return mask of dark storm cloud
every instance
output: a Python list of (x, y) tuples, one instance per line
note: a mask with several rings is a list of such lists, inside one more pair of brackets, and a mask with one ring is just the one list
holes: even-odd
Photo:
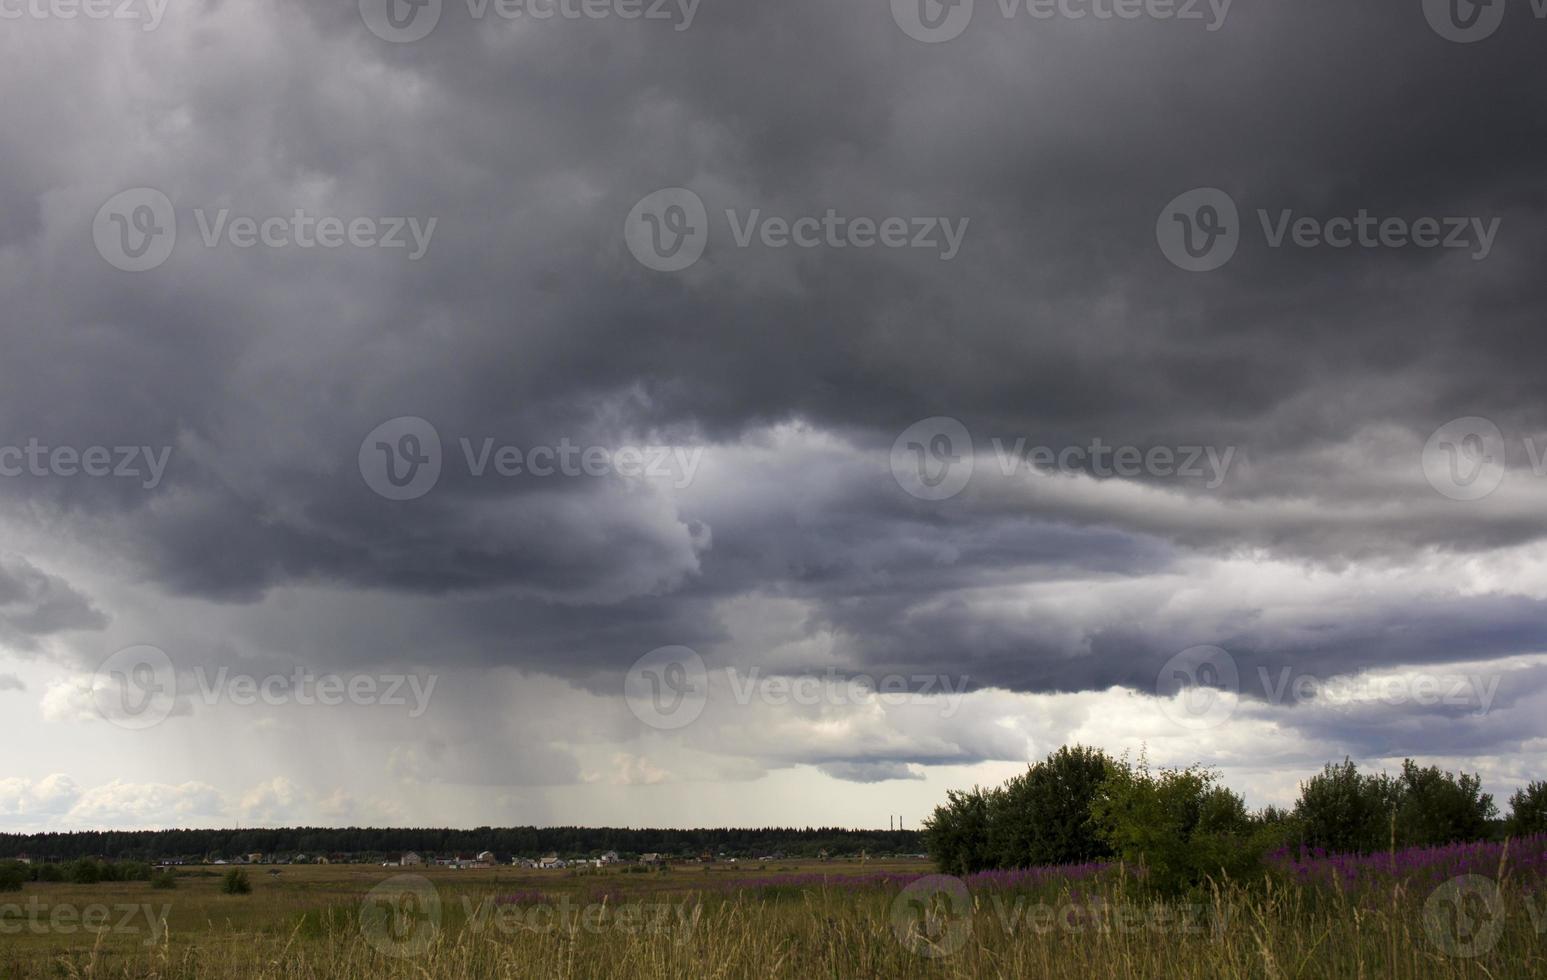
[[(104, 629), (109, 619), (85, 596), (59, 577), (43, 572), (24, 558), (14, 555), (0, 555), (0, 644), (15, 650), (30, 651), (37, 649), (39, 638), (67, 631)], [(9, 686), (21, 690), (21, 682), (13, 676), (0, 677), (0, 690)]]
[[(5, 444), (172, 446), (166, 480), (153, 491), (126, 481), (6, 479), (8, 514), (76, 522), (170, 593), (252, 604), (277, 587), (364, 592), (298, 618), (254, 616), (246, 631), (275, 655), (344, 660), (416, 655), (547, 669), (603, 690), (645, 649), (688, 642), (729, 663), (765, 656), (733, 644), (714, 604), (738, 596), (807, 604), (794, 636), (827, 635), (855, 666), (927, 667), (1022, 691), (1149, 686), (1167, 656), (1194, 643), (1218, 643), (1242, 657), (1355, 667), (1493, 655), (1541, 646), (1539, 599), (1388, 594), (1263, 625), (1268, 599), (1221, 590), (1180, 611), (1165, 606), (1200, 561), (1249, 554), (1320, 568), (1498, 548), (1539, 539), (1547, 522), (1501, 499), (1458, 508), (1424, 485), (1416, 454), (1433, 427), (1457, 415), (1485, 414), (1519, 438), (1542, 425), (1543, 88), (1534, 84), (1547, 30), (1518, 20), (1485, 45), (1449, 45), (1429, 30), (1416, 3), (1236, 5), (1217, 33), (1181, 23), (1009, 21), (988, 3), (960, 39), (923, 46), (899, 31), (884, 3), (704, 3), (689, 31), (646, 22), (471, 23), (456, 2), (424, 42), (389, 46), (366, 32), (353, 3), (283, 5), (273, 14), (194, 6), (143, 39), (94, 31), (85, 50), (135, 70), (60, 77), (2, 114), (5, 330)], [(1104, 497), (1080, 483), (1030, 494), (989, 472), (959, 499), (925, 504), (901, 494), (883, 461), (899, 431), (933, 414), (962, 418), (985, 454), (996, 435), (1056, 447), (1089, 443), (1238, 446), (1248, 464), (1215, 489), (1142, 479), (1155, 497)], [(960, 254), (947, 263), (928, 251), (735, 249), (721, 220), (701, 264), (677, 276), (643, 269), (622, 242), (622, 219), (644, 194), (678, 184), (697, 190), (711, 211), (970, 218)], [(679, 494), (610, 479), (492, 480), (466, 474), (457, 440), (701, 445), (731, 460)], [(387, 252), (201, 248), (193, 210), (437, 217), (434, 243), (417, 263)], [(1500, 218), (1498, 241), (1485, 262), (1439, 251), (1267, 248), (1257, 211)], [(92, 251), (91, 214), (110, 194), (138, 184), (162, 188), (179, 208), (179, 249), (162, 269), (120, 274)], [(1223, 188), (1240, 204), (1245, 241), (1220, 271), (1191, 275), (1168, 264), (1154, 238), (1164, 203), (1198, 185)], [(384, 501), (361, 480), (355, 453), (374, 426), (408, 414), (430, 420), (446, 447), (447, 472), (422, 500)], [(745, 450), (782, 423), (803, 424), (845, 448), (772, 447), (772, 462)], [(1096, 587), (1111, 589), (1100, 610), (1076, 601)], [(13, 60), (5, 80), (36, 80)]]

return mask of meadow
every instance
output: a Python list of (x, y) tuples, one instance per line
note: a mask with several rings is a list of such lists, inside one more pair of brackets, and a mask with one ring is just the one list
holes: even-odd
[(1183, 898), (1157, 901), (1130, 867), (1104, 863), (945, 877), (920, 860), (680, 864), (667, 871), (396, 868), (362, 865), (248, 867), (251, 894), (223, 894), (218, 866), (183, 867), (172, 890), (137, 881), (88, 885), (36, 881), (0, 896), (0, 977), (314, 978), (664, 977), (1399, 977), (1516, 978), (1547, 977), (1547, 837), (1519, 841), (1421, 849), (1360, 857), (1282, 853), (1260, 883), (1203, 886)]

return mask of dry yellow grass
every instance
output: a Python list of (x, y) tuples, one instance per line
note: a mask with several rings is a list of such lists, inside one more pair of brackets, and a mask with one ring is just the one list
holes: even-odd
[[(1406, 894), (1400, 886), (1356, 901), (1332, 891), (1298, 887), (1217, 890), (1184, 907), (1155, 904), (1110, 883), (1019, 894), (978, 891), (966, 907), (908, 904), (893, 889), (834, 886), (759, 888), (764, 872), (679, 870), (663, 875), (569, 876), (562, 872), (430, 871), (404, 879), (395, 868), (331, 867), (286, 869), (275, 879), (253, 868), (253, 895), (221, 896), (217, 877), (183, 878), (176, 890), (154, 890), (144, 885), (31, 885), (0, 900), (24, 911), (4, 913), (8, 932), (0, 937), (0, 976), (130, 977), (303, 980), (535, 977), (658, 978), (1054, 977), (1233, 978), (1367, 977), (1518, 978), (1547, 976), (1547, 902), (1505, 888), (1503, 905), (1425, 921), (1425, 894)], [(76, 919), (90, 906), (168, 908), (164, 931), (130, 919), (98, 932), (52, 927), (53, 908), (74, 908)], [(856, 865), (828, 864), (800, 869), (841, 878), (863, 870)], [(929, 873), (922, 864), (872, 865), (864, 869)], [(732, 878), (750, 887), (721, 890)]]

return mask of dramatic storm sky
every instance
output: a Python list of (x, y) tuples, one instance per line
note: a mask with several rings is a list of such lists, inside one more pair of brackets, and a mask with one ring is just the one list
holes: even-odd
[[(1547, 772), (1547, 389), (1543, 385), (1547, 236), (1547, 24), (1522, 0), (1467, 33), (1423, 0), (1183, 3), (1189, 18), (1104, 17), (1111, 0), (1006, 12), (996, 0), (949, 8), (918, 0), (716, 0), (631, 7), (627, 1), (506, 8), (446, 0), (428, 36), (406, 41), (377, 0), (133, 0), (122, 17), (70, 17), (48, 0), (0, 0), (0, 743), (0, 829), (290, 823), (720, 825), (917, 823), (949, 788), (999, 781), (1068, 740), (1217, 768), (1255, 804), (1292, 801), (1297, 781), (1333, 758), (1391, 767), (1407, 756), (1477, 771), (1496, 795)], [(309, 680), (329, 674), (425, 693), (306, 704)], [(1190, 269), (1176, 239), (1190, 221), (1236, 248), (1218, 269)], [(176, 687), (151, 725), (128, 689), (154, 675), (162, 651)], [(398, 451), (432, 460), (439, 477), (397, 493), (380, 469)], [(527, 473), (533, 447), (592, 449), (590, 471)], [(687, 221), (697, 236), (677, 263), (648, 261)], [(308, 248), (326, 216), (362, 233)], [(1114, 469), (1097, 445), (1162, 463)], [(272, 677), (270, 705), (231, 679)], [(253, 245), (239, 218), (281, 218)], [(807, 217), (801, 244), (784, 243), (777, 223)], [(502, 476), (494, 458), (509, 445), (524, 469)], [(1363, 211), (1368, 240), (1336, 247)], [(850, 678), (907, 688), (882, 698)], [(1386, 218), (1413, 232), (1380, 240)]]

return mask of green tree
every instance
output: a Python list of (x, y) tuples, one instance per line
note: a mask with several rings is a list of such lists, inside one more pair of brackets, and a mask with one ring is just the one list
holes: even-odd
[(0, 892), (19, 891), (30, 876), (25, 865), (18, 862), (0, 862)]
[(1514, 793), (1510, 799), (1511, 813), (1508, 825), (1510, 834), (1517, 836), (1542, 833), (1547, 833), (1547, 781), (1534, 781)]
[(995, 867), (989, 845), (989, 820), (995, 792), (975, 787), (969, 791), (947, 790), (947, 803), (936, 807), (924, 824), (925, 840), (928, 853), (943, 873), (963, 875)]
[(98, 862), (89, 858), (81, 858), (71, 864), (67, 873), (67, 877), (70, 882), (76, 884), (95, 884), (101, 881), (103, 877), (103, 868)]
[(992, 796), (988, 827), (988, 850), (995, 867), (1010, 868), (1082, 862), (1108, 856), (1112, 853), (1090, 818), (1090, 809), (1113, 763), (1101, 750), (1078, 745), (1063, 747), (1010, 780)]
[(226, 894), (243, 895), (251, 893), (251, 884), (246, 872), (238, 868), (233, 868), (224, 875), (222, 882), (222, 892)]
[(1305, 844), (1334, 851), (1370, 852), (1388, 845), (1391, 834), (1391, 823), (1400, 798), (1400, 785), (1384, 775), (1374, 776), (1361, 774), (1349, 758), (1340, 764), (1327, 763), (1321, 773), (1303, 783), (1293, 812)]
[(1437, 767), (1420, 767), (1410, 759), (1404, 761), (1399, 781), (1398, 805), (1396, 811), (1396, 838), (1404, 846), (1434, 845), (1481, 839), (1487, 836), (1489, 823), (1497, 813), (1491, 794), (1481, 793), (1480, 777), (1474, 774), (1444, 772)]
[(1217, 783), (1217, 774), (1198, 766), (1152, 771), (1143, 759), (1136, 765), (1125, 762), (1114, 764), (1093, 806), (1093, 817), (1104, 839), (1126, 863), (1142, 868), (1147, 885), (1163, 895), (1179, 895), (1211, 876), (1246, 881), (1260, 874), (1263, 856), (1272, 838), (1254, 828), (1240, 796)]

